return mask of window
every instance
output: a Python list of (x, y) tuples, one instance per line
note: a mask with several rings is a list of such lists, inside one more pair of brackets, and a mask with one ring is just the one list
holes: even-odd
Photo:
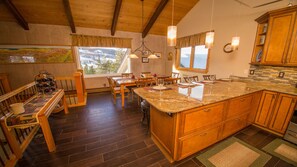
[(208, 59), (209, 51), (206, 47), (205, 49), (205, 45), (198, 45), (196, 46), (188, 47), (184, 47), (180, 48), (177, 61), (178, 61), (178, 69), (181, 70), (192, 71), (203, 72), (207, 72), (208, 68)]
[(95, 47), (79, 47), (79, 54), (80, 62), (81, 66), (84, 71), (84, 73), (88, 75), (97, 74), (112, 74), (130, 72), (130, 65), (128, 57), (129, 49), (125, 48)]

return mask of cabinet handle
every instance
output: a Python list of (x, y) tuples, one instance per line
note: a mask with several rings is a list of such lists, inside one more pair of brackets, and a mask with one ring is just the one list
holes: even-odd
[(212, 110), (209, 108), (207, 109), (203, 109), (204, 112), (208, 112)]
[(206, 136), (208, 134), (206, 133), (202, 133), (204, 134), (200, 134), (200, 136)]

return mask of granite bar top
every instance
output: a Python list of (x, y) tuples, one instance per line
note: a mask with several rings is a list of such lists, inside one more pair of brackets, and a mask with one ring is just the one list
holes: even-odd
[(275, 84), (270, 82), (260, 81), (234, 81), (230, 82), (222, 81), (217, 81), (213, 84), (205, 83), (200, 83), (196, 86), (191, 88), (182, 88), (176, 85), (167, 85), (171, 89), (163, 90), (156, 90), (152, 88), (139, 88), (135, 89), (135, 93), (144, 99), (153, 106), (159, 110), (164, 112), (171, 113), (175, 113), (213, 103), (244, 95), (252, 93), (263, 90), (266, 90), (284, 93), (295, 95), (297, 95), (297, 88), (289, 85)]

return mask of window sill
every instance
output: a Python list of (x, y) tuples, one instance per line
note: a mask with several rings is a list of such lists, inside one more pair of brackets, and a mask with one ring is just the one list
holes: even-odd
[(177, 70), (182, 71), (196, 72), (202, 73), (206, 74), (208, 71), (208, 69), (198, 69), (188, 68), (184, 68), (178, 67)]
[(97, 78), (110, 77), (121, 76), (121, 74), (84, 74), (84, 78)]

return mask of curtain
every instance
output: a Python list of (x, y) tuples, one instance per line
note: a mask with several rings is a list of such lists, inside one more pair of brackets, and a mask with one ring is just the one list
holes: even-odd
[(176, 49), (177, 47), (178, 49), (183, 47), (187, 47), (199, 45), (204, 45), (205, 43), (206, 32), (202, 32), (204, 33), (195, 34), (193, 35), (180, 38), (177, 39)]
[(131, 43), (132, 39), (130, 38), (122, 38), (106, 37), (98, 36), (82, 35), (72, 34), (72, 44), (73, 46), (77, 46), (96, 47), (108, 47), (127, 48), (131, 48)]

